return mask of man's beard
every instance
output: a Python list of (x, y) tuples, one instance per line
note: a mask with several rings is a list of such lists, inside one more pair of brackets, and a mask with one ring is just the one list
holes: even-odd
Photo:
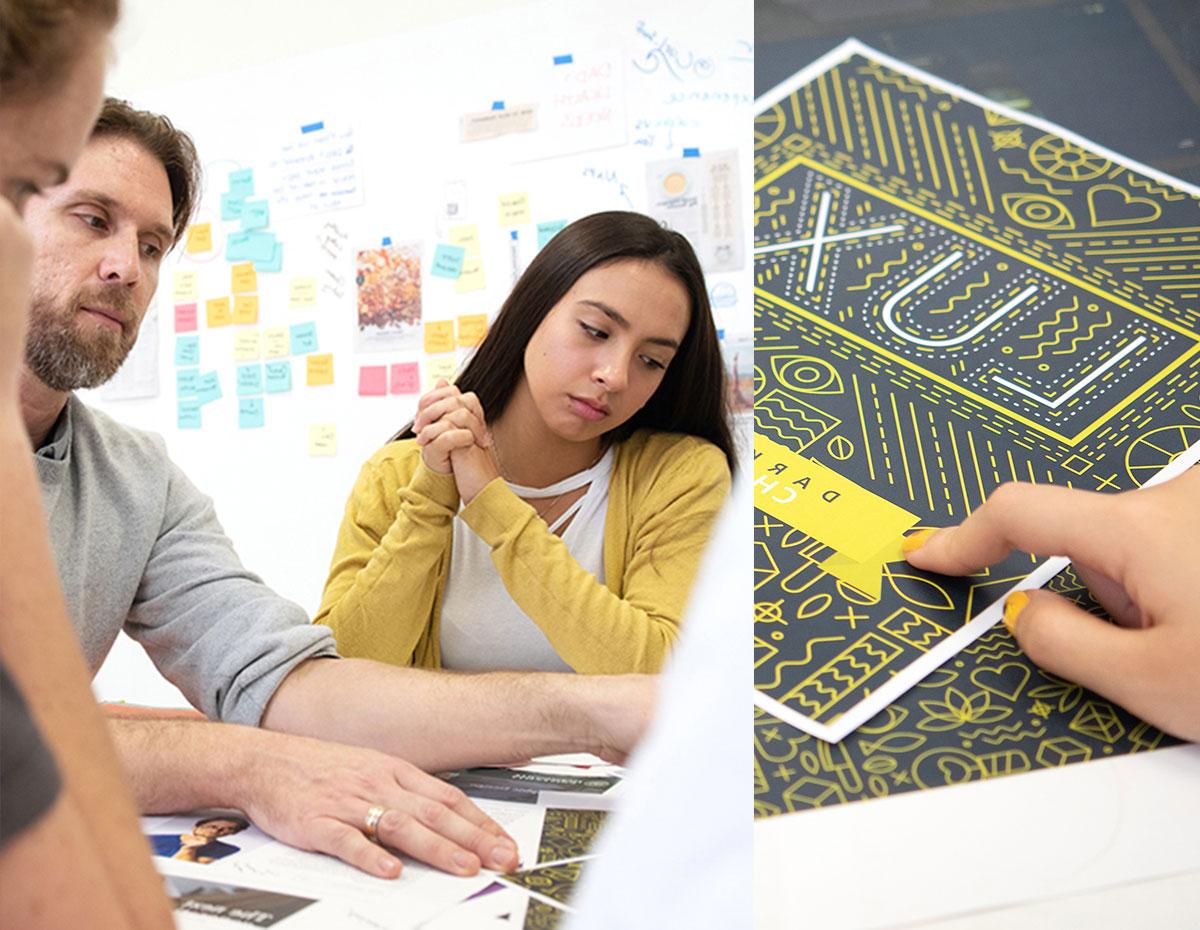
[[(53, 390), (62, 391), (96, 387), (106, 382), (115, 374), (130, 352), (137, 335), (137, 316), (134, 312), (130, 295), (122, 286), (88, 294), (79, 291), (64, 303), (42, 293), (34, 293), (25, 353), (26, 365), (36, 377)], [(82, 327), (77, 317), (81, 306), (102, 307), (116, 311), (125, 322), (121, 331), (117, 332), (95, 326)]]

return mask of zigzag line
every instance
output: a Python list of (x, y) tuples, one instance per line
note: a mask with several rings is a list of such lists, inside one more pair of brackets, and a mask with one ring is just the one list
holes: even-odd
[(890, 268), (906, 263), (907, 257), (906, 250), (902, 249), (900, 257), (893, 261), (884, 261), (883, 269), (876, 273), (869, 273), (866, 278), (863, 284), (859, 286), (849, 286), (846, 290), (860, 290), (869, 288), (873, 279), (886, 277)]
[[(761, 405), (755, 413), (756, 425), (760, 427), (764, 432), (773, 431), (777, 433), (781, 440), (791, 439), (799, 442), (802, 446), (813, 441), (818, 433), (816, 429), (807, 429), (792, 422), (792, 421), (776, 415), (766, 406)], [(759, 419), (759, 414), (765, 415), (776, 421), (781, 422), (790, 430), (786, 434), (782, 428), (771, 423), (764, 423)], [(809, 433), (807, 440), (796, 433)]]
[(988, 646), (973, 647), (963, 650), (966, 654), (995, 659), (1000, 659), (1008, 657), (1018, 657), (1022, 655), (1019, 649), (1012, 648), (1004, 643), (1001, 643), (994, 647)]
[(1018, 722), (1007, 725), (998, 725), (991, 727), (981, 727), (970, 733), (963, 733), (962, 736), (967, 739), (975, 739), (982, 735), (993, 736), (1002, 733), (1015, 733), (1021, 729), (1022, 724)]
[(1018, 742), (1028, 737), (1039, 738), (1045, 735), (1046, 731), (1043, 727), (1041, 729), (1007, 735), (1001, 735), (995, 738), (984, 737), (983, 742), (992, 745), (997, 746), (1007, 741)]
[(1072, 340), (1070, 347), (1064, 350), (1053, 352), (1050, 354), (1071, 354), (1077, 349), (1079, 344), (1086, 341), (1091, 338), (1098, 329), (1111, 323), (1111, 314), (1106, 310), (1104, 320), (1091, 326), (1085, 334)]
[(1030, 355), (1017, 356), (1021, 359), (1030, 359), (1042, 357), (1043, 350), (1055, 345), (1061, 344), (1062, 339), (1068, 334), (1073, 332), (1077, 332), (1079, 328), (1079, 318), (1076, 316), (1072, 316), (1068, 324), (1054, 334), (1054, 338), (1038, 343), (1035, 347), (1036, 351)]
[[(810, 415), (802, 408), (795, 408), (789, 407), (780, 399), (768, 397), (758, 406), (765, 411), (771, 413), (770, 409), (768, 405), (772, 400), (776, 401), (778, 408), (786, 414), (796, 413), (805, 424), (811, 423), (815, 423), (824, 428), (828, 428), (829, 424), (826, 420)], [(781, 417), (771, 414), (776, 419), (781, 419)]]
[(1171, 201), (1181, 200), (1185, 199), (1183, 194), (1179, 193), (1172, 196), (1168, 188), (1161, 186), (1154, 186), (1146, 179), (1138, 179), (1132, 172), (1128, 172), (1128, 179), (1131, 186), (1141, 188), (1152, 194), (1158, 194), (1166, 200)]
[(932, 309), (928, 311), (931, 314), (945, 313), (951, 311), (955, 303), (959, 301), (966, 300), (974, 289), (982, 288), (987, 286), (989, 282), (989, 274), (985, 270), (983, 281), (978, 283), (974, 283), (968, 284), (963, 294), (957, 295), (951, 298), (945, 308), (937, 309)]
[(998, 161), (1001, 170), (1009, 174), (1020, 176), (1029, 184), (1044, 186), (1049, 193), (1060, 195), (1067, 195), (1072, 192), (1068, 189), (1056, 189), (1046, 180), (1033, 177), (1028, 171), (1020, 168), (1010, 169), (1006, 164), (1003, 158), (999, 158)]
[(1078, 298), (1074, 297), (1072, 307), (1064, 307), (1060, 309), (1050, 321), (1045, 321), (1039, 325), (1037, 330), (1034, 334), (1030, 334), (1017, 337), (1022, 340), (1035, 339), (1040, 339), (1044, 335), (1044, 331), (1052, 327), (1058, 323), (1061, 316), (1070, 311), (1078, 308)]
[(893, 75), (889, 76), (884, 74), (880, 65), (874, 63), (858, 68), (859, 73), (866, 73), (871, 74), (882, 83), (889, 84), (907, 92), (916, 92), (922, 101), (927, 101), (927, 91), (923, 86), (904, 82), (899, 76)]
[(766, 218), (773, 216), (779, 207), (785, 205), (789, 205), (795, 202), (795, 189), (790, 189), (787, 196), (791, 199), (773, 201), (769, 210), (764, 212), (756, 211), (754, 215), (756, 225), (759, 219)]

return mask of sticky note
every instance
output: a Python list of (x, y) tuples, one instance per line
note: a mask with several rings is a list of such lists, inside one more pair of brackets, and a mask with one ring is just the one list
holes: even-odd
[(257, 280), (257, 274), (252, 262), (242, 262), (231, 266), (231, 289), (234, 294), (252, 293), (258, 291)]
[(277, 393), (290, 391), (292, 387), (291, 362), (286, 360), (282, 361), (269, 362), (265, 363), (265, 393)]
[(185, 250), (189, 253), (204, 253), (212, 250), (212, 240), (211, 223), (189, 225), (187, 232)]
[(317, 351), (318, 345), (316, 327), (315, 323), (309, 322), (300, 324), (294, 324), (289, 327), (290, 339), (290, 354), (295, 355), (303, 355)]
[(337, 444), (337, 437), (336, 424), (311, 424), (309, 428), (309, 456), (336, 456)]
[(317, 285), (315, 277), (292, 277), (289, 282), (288, 305), (290, 309), (298, 309), (315, 307), (317, 302)]
[(232, 262), (239, 261), (269, 262), (275, 254), (276, 246), (280, 245), (273, 233), (258, 231), (231, 232), (226, 241), (226, 259)]
[(198, 274), (194, 271), (176, 271), (173, 276), (172, 298), (177, 301), (196, 300), (199, 296)]
[(262, 229), (269, 225), (269, 206), (267, 200), (258, 200), (252, 201), (248, 200), (243, 203), (241, 215), (241, 226), (242, 230)]
[(388, 392), (388, 374), (387, 367), (383, 365), (377, 366), (361, 366), (359, 372), (359, 385), (358, 392), (360, 396), (385, 396)]
[(287, 327), (270, 327), (263, 330), (262, 351), (263, 357), (267, 359), (282, 358), (290, 355), (289, 338)]
[(464, 260), (462, 270), (459, 277), (455, 282), (455, 290), (459, 293), (464, 293), (481, 290), (485, 287), (482, 258), (478, 256), (466, 256)]
[(239, 324), (253, 324), (258, 322), (258, 315), (259, 299), (257, 295), (239, 294), (234, 297), (232, 316), (233, 322)]
[(261, 394), (263, 390), (262, 365), (257, 364), (239, 365), (236, 370), (236, 392), (238, 396), (249, 396)]
[(426, 390), (431, 389), (437, 382), (439, 378), (452, 383), (457, 373), (457, 361), (454, 355), (443, 355), (441, 356), (433, 356), (426, 359)]
[(229, 325), (232, 321), (229, 297), (224, 297), (206, 301), (206, 321), (209, 328)]
[(237, 331), (234, 337), (233, 359), (237, 361), (252, 361), (260, 358), (260, 333), (257, 329)]
[(240, 169), (229, 173), (228, 180), (228, 193), (244, 198), (253, 196), (254, 190), (253, 169)]
[(177, 403), (177, 425), (179, 429), (200, 429), (202, 425), (201, 408), (200, 401), (193, 399), (179, 399)]
[(190, 304), (182, 304), (176, 305), (174, 309), (175, 329), (176, 333), (185, 332), (194, 332), (197, 328), (197, 306), (194, 302)]
[(537, 247), (539, 251), (559, 232), (566, 226), (566, 220), (553, 220), (555, 221), (542, 222), (537, 224)]
[(306, 379), (306, 385), (313, 386), (331, 385), (334, 383), (333, 354), (314, 355), (307, 356)]
[(220, 399), (222, 395), (217, 372), (213, 371), (200, 375), (197, 387), (197, 398), (202, 405)]
[(434, 254), (431, 271), (432, 276), (454, 279), (458, 278), (461, 272), (465, 251), (463, 247), (454, 245), (438, 244)]
[(488, 320), (486, 314), (472, 314), (458, 316), (458, 346), (463, 347), (479, 346), (487, 332)]
[(176, 371), (176, 388), (177, 396), (181, 398), (195, 398), (199, 389), (199, 371), (195, 368), (181, 368)]
[(418, 393), (420, 388), (419, 373), (419, 365), (415, 362), (408, 363), (398, 363), (390, 365), (390, 393), (396, 395), (413, 394)]
[(443, 321), (427, 321), (424, 325), (424, 352), (429, 353), (444, 353), (453, 351), (455, 347), (454, 328), (454, 321), (450, 320)]
[(239, 429), (258, 428), (264, 427), (264, 403), (262, 397), (241, 397), (239, 401)]
[(245, 201), (245, 196), (232, 193), (221, 193), (221, 216), (222, 220), (229, 221), (241, 218), (243, 205)]
[(175, 366), (193, 366), (199, 364), (200, 349), (198, 336), (177, 336), (175, 348)]
[(512, 193), (499, 196), (499, 225), (509, 227), (529, 223), (531, 218), (529, 198), (527, 193)]
[(477, 256), (481, 253), (477, 226), (473, 224), (465, 224), (449, 228), (447, 236), (449, 243), (464, 248), (466, 256)]
[(267, 259), (255, 259), (254, 263), (257, 270), (267, 272), (278, 272), (282, 270), (283, 250), (283, 244), (277, 241), (273, 247), (271, 256)]

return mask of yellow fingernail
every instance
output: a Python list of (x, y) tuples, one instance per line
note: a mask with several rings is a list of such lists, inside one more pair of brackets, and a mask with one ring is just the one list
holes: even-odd
[(935, 527), (918, 530), (918, 531), (904, 538), (902, 542), (902, 551), (907, 554), (911, 553), (923, 547), (929, 538), (936, 531)]
[(1014, 635), (1019, 616), (1029, 601), (1029, 597), (1027, 593), (1020, 591), (1011, 594), (1005, 599), (1003, 614), (1003, 621), (1010, 634)]

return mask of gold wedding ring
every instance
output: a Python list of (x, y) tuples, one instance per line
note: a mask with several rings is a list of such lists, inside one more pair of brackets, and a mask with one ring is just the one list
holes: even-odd
[(372, 842), (378, 842), (377, 831), (377, 827), (385, 812), (385, 808), (378, 805), (374, 805), (369, 808), (365, 817), (363, 831), (367, 838)]

